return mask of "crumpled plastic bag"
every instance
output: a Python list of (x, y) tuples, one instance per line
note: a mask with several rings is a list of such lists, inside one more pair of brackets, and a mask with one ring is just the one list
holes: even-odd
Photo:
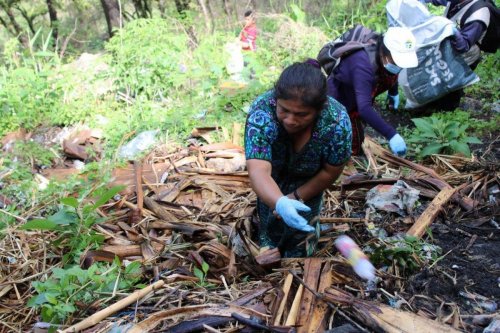
[(402, 216), (406, 215), (406, 213), (410, 213), (414, 207), (417, 200), (418, 200), (420, 191), (411, 187), (402, 180), (398, 180), (394, 185), (379, 185), (371, 189), (366, 196), (366, 205), (375, 209), (384, 211), (397, 213)]
[(135, 157), (149, 148), (156, 143), (156, 136), (159, 130), (151, 130), (149, 131), (144, 131), (139, 134), (125, 145), (120, 148), (118, 156), (121, 158), (125, 158), (132, 161)]

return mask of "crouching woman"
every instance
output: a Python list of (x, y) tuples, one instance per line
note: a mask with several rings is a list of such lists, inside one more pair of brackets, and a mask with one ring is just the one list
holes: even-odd
[(259, 221), (259, 239), (261, 247), (278, 248), (283, 257), (300, 257), (313, 254), (314, 249), (304, 240), (320, 233), (315, 217), (320, 214), (323, 193), (340, 175), (351, 154), (351, 124), (345, 108), (333, 98), (327, 96), (327, 87), (326, 78), (315, 63), (294, 63), (283, 71), (273, 89), (260, 96), (253, 102), (246, 121), (245, 136), (245, 150), (248, 171), (252, 187), (258, 197), (257, 210)]

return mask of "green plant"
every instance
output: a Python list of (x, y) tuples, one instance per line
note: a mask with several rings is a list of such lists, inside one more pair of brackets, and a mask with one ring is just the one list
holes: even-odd
[(209, 270), (209, 264), (204, 261), (203, 260), (201, 267), (201, 269), (195, 266), (193, 269), (193, 274), (199, 279), (199, 283), (202, 285), (203, 285), (207, 282), (205, 280)]
[(459, 153), (469, 157), (471, 154), (468, 144), (473, 143), (477, 144), (482, 143), (478, 138), (467, 135), (468, 123), (461, 123), (457, 121), (445, 119), (437, 115), (432, 115), (431, 117), (411, 119), (417, 128), (410, 136), (408, 142), (415, 144), (417, 153), (421, 158), (434, 154), (444, 153), (449, 154), (454, 154)]
[(215, 286), (211, 283), (207, 282), (207, 276), (210, 268), (208, 264), (204, 261), (202, 261), (201, 265), (201, 269), (196, 266), (193, 267), (193, 272), (194, 276), (198, 278), (199, 281), (196, 284), (201, 287), (205, 288), (209, 288)]
[(290, 16), (295, 22), (304, 23), (306, 23), (306, 14), (297, 4), (293, 3), (290, 6), (291, 11)]
[(399, 267), (404, 275), (410, 275), (425, 264), (430, 264), (436, 260), (441, 252), (440, 248), (434, 245), (428, 243), (416, 237), (406, 235), (403, 237), (398, 237), (386, 240), (375, 246), (371, 255), (370, 258), (375, 265), (395, 265)]
[(184, 84), (185, 76), (182, 75), (180, 65), (187, 57), (187, 36), (182, 33), (172, 33), (170, 22), (162, 19), (153, 19), (149, 20), (139, 19), (128, 23), (125, 29), (119, 30), (115, 37), (110, 40), (106, 47), (113, 57), (113, 67), (117, 85), (129, 95), (134, 97), (140, 94), (147, 95), (149, 99), (161, 96), (168, 96), (167, 89), (174, 87), (178, 87)]
[(94, 190), (93, 188), (89, 190), (79, 199), (72, 197), (61, 198), (61, 208), (55, 213), (47, 218), (31, 220), (19, 228), (26, 230), (46, 230), (59, 232), (59, 236), (53, 245), (58, 248), (66, 248), (63, 258), (63, 265), (78, 263), (80, 257), (84, 250), (97, 248), (104, 241), (104, 237), (91, 229), (93, 225), (104, 221), (104, 218), (99, 216), (96, 210), (123, 189), (123, 185), (108, 190), (102, 188)]
[(54, 158), (58, 157), (57, 156), (57, 147), (49, 149), (34, 141), (26, 141), (22, 142), (17, 142), (15, 145), (15, 155), (22, 160), (33, 167), (48, 167), (52, 166)]
[(58, 268), (54, 268), (50, 277), (46, 281), (42, 281), (33, 282), (32, 285), (36, 293), (28, 302), (28, 306), (41, 310), (41, 316), (43, 321), (55, 324), (62, 324), (73, 314), (79, 312), (84, 312), (91, 306), (102, 306), (114, 296), (118, 292), (125, 292), (136, 286), (140, 278), (140, 262), (133, 262), (123, 269), (120, 262), (116, 257), (112, 264), (102, 263), (95, 263), (87, 269), (83, 269), (76, 265), (64, 269)]
[(498, 101), (500, 98), (500, 82), (498, 79), (498, 69), (500, 65), (500, 55), (498, 52), (494, 54), (484, 54), (484, 58), (478, 66), (475, 72), (481, 79), (479, 83), (470, 86), (465, 89), (467, 95), (471, 95), (477, 99), (484, 100), (487, 102)]
[(50, 37), (44, 39), (40, 28), (29, 41), (27, 48), (22, 49), (20, 45), (13, 40), (9, 41), (4, 51), (6, 66), (0, 69), (0, 101), (2, 117), (0, 117), (0, 136), (9, 131), (15, 130), (21, 127), (28, 129), (33, 129), (52, 114), (57, 114), (61, 104), (62, 91), (59, 86), (54, 85), (54, 68), (58, 66), (60, 62), (57, 53), (49, 51)]

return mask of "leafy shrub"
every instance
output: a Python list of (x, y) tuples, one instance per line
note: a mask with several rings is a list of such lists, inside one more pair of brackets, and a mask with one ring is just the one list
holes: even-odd
[(55, 248), (65, 249), (63, 259), (63, 268), (54, 268), (51, 277), (43, 282), (34, 282), (33, 287), (37, 294), (29, 300), (28, 306), (41, 309), (42, 320), (57, 324), (62, 324), (72, 314), (78, 311), (78, 304), (83, 304), (83, 309), (89, 306), (96, 300), (102, 297), (101, 293), (109, 293), (121, 290), (126, 291), (137, 283), (140, 277), (140, 262), (132, 263), (122, 271), (121, 264), (117, 259), (112, 265), (97, 263), (93, 264), (87, 271), (78, 267), (79, 259), (84, 250), (95, 249), (104, 241), (103, 237), (90, 228), (95, 224), (105, 220), (97, 214), (97, 208), (105, 204), (124, 187), (116, 187), (109, 190), (103, 188), (90, 192), (88, 189), (80, 199), (69, 197), (61, 199), (62, 206), (57, 212), (44, 219), (35, 219), (27, 222), (20, 228), (27, 230), (55, 231), (59, 237), (52, 244)]
[(47, 77), (47, 73), (41, 73), (31, 67), (25, 67), (23, 66), (9, 71), (4, 68), (0, 78), (0, 103), (1, 107), (0, 128), (0, 135), (17, 129), (21, 127), (28, 129), (32, 129), (38, 125), (47, 117), (52, 113), (57, 114), (60, 107), (59, 101), (61, 96), (61, 91), (54, 90)]
[(458, 110), (453, 112), (448, 112), (439, 114), (439, 117), (445, 121), (453, 121), (457, 122), (461, 124), (469, 124), (469, 130), (480, 135), (483, 135), (489, 133), (498, 129), (498, 125), (500, 122), (500, 115), (494, 113), (484, 112), (480, 112), (481, 118), (477, 118), (471, 117), (471, 112)]
[[(85, 310), (97, 300), (103, 298), (103, 294), (111, 295), (117, 292), (126, 292), (136, 285), (139, 280), (141, 271), (139, 262), (134, 262), (122, 269), (120, 261), (116, 259), (112, 264), (95, 263), (87, 269), (83, 269), (76, 265), (66, 269), (53, 268), (51, 277), (43, 282), (38, 281), (31, 284), (37, 293), (28, 301), (28, 306), (41, 310), (41, 316), (43, 321), (55, 324), (63, 324), (69, 316), (80, 310)], [(98, 302), (101, 305), (106, 302)]]
[(330, 32), (329, 37), (333, 39), (339, 36), (350, 28), (357, 24), (362, 24), (378, 32), (384, 32), (387, 28), (387, 24), (385, 7), (386, 3), (385, 1), (364, 1), (331, 1), (331, 10), (322, 10), (323, 21), (317, 22), (318, 25), (322, 24), (326, 25), (326, 30)]
[(471, 154), (468, 144), (473, 143), (479, 144), (482, 143), (478, 138), (466, 135), (469, 124), (451, 120), (444, 119), (436, 114), (430, 117), (411, 119), (417, 128), (411, 133), (408, 142), (415, 144), (417, 153), (422, 158), (434, 154), (444, 153), (447, 154), (461, 154), (469, 157)]
[(500, 80), (498, 76), (498, 68), (500, 68), (500, 55), (498, 52), (494, 54), (484, 54), (483, 59), (475, 71), (481, 80), (479, 84), (472, 85), (466, 88), (466, 92), (479, 99), (484, 99), (488, 102), (492, 102), (500, 100)]
[(435, 262), (441, 252), (441, 248), (426, 242), (416, 237), (405, 235), (406, 236), (390, 238), (375, 247), (370, 257), (374, 264), (379, 265), (397, 265), (402, 271), (403, 275), (408, 276), (416, 271), (425, 264), (429, 264)]
[(63, 264), (69, 264), (78, 263), (81, 254), (87, 249), (94, 249), (101, 245), (104, 240), (103, 236), (96, 233), (91, 227), (95, 224), (105, 220), (98, 215), (96, 210), (124, 188), (120, 186), (107, 190), (102, 188), (95, 190), (92, 194), (87, 193), (79, 200), (73, 197), (61, 198), (62, 207), (54, 214), (45, 219), (34, 219), (27, 222), (19, 228), (27, 230), (47, 230), (59, 232), (59, 236), (53, 245), (60, 248), (67, 248), (63, 257)]
[(139, 19), (131, 22), (115, 35), (105, 47), (113, 55), (113, 66), (118, 86), (132, 96), (140, 94), (145, 94), (150, 98), (162, 96), (168, 96), (167, 92), (169, 88), (181, 86), (184, 82), (184, 77), (180, 65), (187, 60), (187, 38), (185, 34), (173, 32), (171, 22), (160, 19)]
[(15, 155), (20, 159), (27, 164), (32, 164), (32, 167), (51, 167), (55, 158), (58, 156), (56, 150), (60, 147), (55, 146), (52, 151), (43, 146), (37, 142), (33, 141), (26, 141), (24, 142), (17, 142), (15, 145)]

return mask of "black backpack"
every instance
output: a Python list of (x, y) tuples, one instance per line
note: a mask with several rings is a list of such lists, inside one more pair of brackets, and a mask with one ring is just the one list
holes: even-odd
[(361, 25), (356, 25), (355, 27), (349, 30), (336, 39), (323, 46), (317, 57), (318, 62), (328, 75), (328, 77), (338, 65), (342, 58), (356, 51), (364, 48), (373, 47), (374, 49), (377, 44), (380, 37), (380, 34), (372, 30)]
[(500, 10), (495, 4), (493, 0), (478, 0), (465, 12), (461, 19), (460, 23), (460, 27), (463, 27), (466, 20), (471, 15), (478, 10), (484, 7), (488, 7), (490, 14), (490, 22), (485, 35), (481, 42), (482, 43), (478, 43), (480, 49), (485, 52), (491, 53), (495, 53), (500, 47)]

